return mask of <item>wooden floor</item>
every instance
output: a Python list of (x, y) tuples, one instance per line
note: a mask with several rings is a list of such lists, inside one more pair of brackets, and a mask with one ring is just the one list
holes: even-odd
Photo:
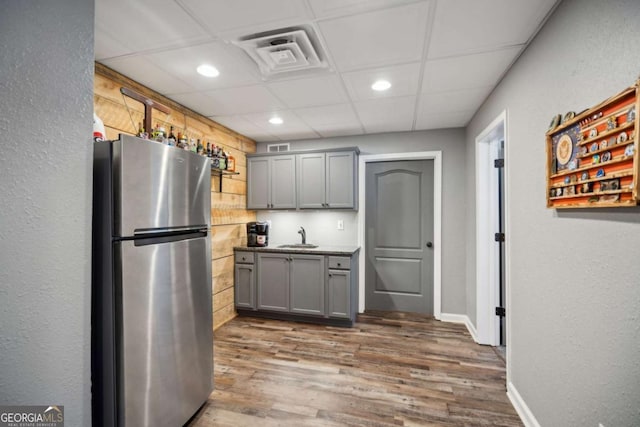
[(206, 404), (188, 426), (254, 426), (258, 427), (287, 426), (523, 426), (505, 393), (505, 367), (491, 347), (475, 344), (464, 326), (407, 314), (369, 313), (362, 315), (354, 328), (341, 328), (289, 322), (239, 317), (215, 331), (215, 390)]

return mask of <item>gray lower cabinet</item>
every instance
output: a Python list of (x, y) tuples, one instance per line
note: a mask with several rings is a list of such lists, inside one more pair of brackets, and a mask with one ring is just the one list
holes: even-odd
[(291, 255), (290, 284), (290, 312), (298, 314), (316, 315), (320, 316), (324, 315), (325, 285), (325, 257), (321, 255), (303, 255), (297, 254)]
[(257, 308), (261, 310), (278, 311), (289, 312), (289, 295), (290, 259), (288, 254), (266, 253), (259, 253), (257, 257), (258, 276), (257, 277), (258, 303)]
[(351, 318), (351, 304), (350, 300), (351, 286), (351, 275), (349, 270), (329, 270), (328, 273), (327, 285), (328, 293), (328, 307), (327, 314), (332, 317), (345, 318)]
[(255, 282), (255, 277), (254, 254), (251, 252), (235, 252), (235, 303), (236, 307), (255, 310), (256, 309)]
[(351, 324), (355, 321), (357, 306), (357, 253), (350, 256), (338, 256), (318, 254), (247, 251), (235, 250), (235, 306), (241, 312), (253, 311), (270, 313), (274, 316), (292, 315), (325, 320), (333, 319), (342, 324), (344, 320)]

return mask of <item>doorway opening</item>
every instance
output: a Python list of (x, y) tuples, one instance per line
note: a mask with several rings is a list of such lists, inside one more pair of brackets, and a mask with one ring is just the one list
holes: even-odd
[(433, 316), (439, 320), (441, 315), (441, 240), (442, 168), (442, 153), (438, 151), (428, 152), (398, 153), (388, 154), (362, 155), (359, 159), (359, 203), (358, 222), (359, 226), (358, 239), (361, 250), (359, 258), (359, 297), (358, 310), (361, 314), (365, 309), (366, 260), (369, 255), (367, 247), (366, 215), (367, 207), (366, 197), (371, 193), (371, 189), (367, 187), (366, 171), (368, 163), (376, 163), (418, 160), (432, 160), (432, 178), (433, 188), (429, 203), (430, 214), (432, 215), (432, 230), (428, 230), (430, 239), (423, 242), (433, 256), (433, 265), (428, 273), (433, 284), (432, 295)]
[(508, 213), (506, 199), (508, 184), (506, 171), (508, 167), (507, 115), (505, 110), (476, 137), (476, 315), (477, 343), (495, 346), (503, 350), (507, 360), (509, 336), (509, 311), (508, 250), (509, 246)]

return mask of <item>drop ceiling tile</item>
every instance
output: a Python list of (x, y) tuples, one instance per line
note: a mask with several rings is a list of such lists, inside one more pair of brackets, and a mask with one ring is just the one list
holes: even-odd
[(179, 103), (204, 116), (213, 116), (217, 110), (216, 105), (214, 100), (201, 92), (191, 92), (189, 93), (175, 94), (171, 95), (171, 99)]
[(243, 133), (245, 136), (257, 142), (274, 142), (279, 141), (281, 140), (277, 137), (268, 133), (264, 132), (260, 132), (256, 133)]
[(249, 86), (220, 89), (211, 91), (201, 92), (207, 97), (211, 99), (213, 111), (206, 115), (232, 115), (245, 114), (263, 111), (269, 111), (283, 109), (283, 104), (264, 87), (260, 85)]
[(303, 108), (295, 110), (296, 115), (302, 119), (305, 123), (314, 129), (339, 125), (343, 127), (359, 128), (360, 124), (358, 119), (353, 110), (351, 104), (340, 104), (336, 105)]
[(319, 22), (319, 27), (337, 67), (343, 71), (366, 67), (380, 66), (396, 63), (417, 61), (421, 59), (425, 37), (428, 11), (428, 2), (421, 2), (412, 4)]
[(418, 113), (424, 112), (429, 113), (445, 113), (470, 110), (476, 111), (484, 101), (491, 91), (493, 87), (483, 87), (481, 88), (431, 93), (424, 93), (420, 95)]
[(216, 122), (233, 130), (245, 136), (258, 141), (275, 141), (279, 140), (277, 137), (267, 132), (241, 116), (210, 116), (209, 118)]
[(343, 136), (361, 135), (364, 134), (362, 127), (352, 127), (340, 125), (329, 125), (325, 126), (320, 126), (313, 129), (322, 137), (325, 138)]
[(168, 73), (145, 56), (132, 56), (99, 61), (103, 64), (128, 77), (162, 94), (170, 93), (187, 92), (193, 90), (186, 82), (176, 78)]
[(339, 78), (335, 75), (327, 75), (325, 76), (283, 81), (274, 82), (267, 84), (271, 92), (284, 102), (287, 107), (292, 108), (343, 103), (348, 102), (348, 98), (343, 88)]
[(521, 51), (522, 47), (514, 47), (505, 49), (483, 53), (427, 61), (425, 67), (422, 88), (422, 92), (438, 92), (488, 86), (495, 86), (500, 78)]
[(215, 34), (231, 31), (235, 32), (244, 31), (246, 35), (279, 28), (296, 24), (307, 21), (311, 18), (310, 13), (303, 1), (297, 0), (271, 0), (267, 1), (253, 0), (214, 1), (208, 0), (179, 0), (192, 15), (197, 17), (207, 28), (210, 33)]
[(322, 19), (330, 17), (340, 16), (350, 14), (359, 13), (370, 10), (396, 6), (407, 3), (415, 2), (415, 0), (310, 0), (310, 4), (316, 17)]
[(526, 43), (540, 23), (555, 4), (556, 0), (491, 0), (479, 1), (457, 0), (445, 0), (437, 3), (433, 29), (431, 37), (428, 55), (429, 59), (483, 51), (514, 45), (520, 45)]
[[(287, 110), (274, 110), (244, 115), (243, 118), (247, 120), (263, 130), (273, 134), (279, 136), (285, 131), (290, 132), (294, 131), (301, 132), (312, 131), (293, 111)], [(278, 116), (283, 120), (283, 124), (276, 125), (269, 123), (269, 119), (275, 116)]]
[(425, 112), (418, 112), (415, 129), (420, 130), (436, 129), (455, 128), (466, 127), (473, 116), (476, 110), (463, 110), (451, 113), (441, 113), (433, 112), (429, 113)]
[(101, 61), (105, 59), (123, 55), (132, 52), (129, 46), (117, 39), (117, 33), (112, 34), (112, 28), (103, 28), (96, 23), (95, 29), (94, 46), (94, 56), (97, 61)]
[[(420, 70), (420, 63), (414, 63), (343, 73), (342, 75), (349, 94), (354, 101), (381, 98), (415, 95), (418, 91), (418, 85)], [(375, 91), (370, 87), (374, 82), (381, 79), (391, 82), (391, 88), (385, 91)]]
[(315, 139), (321, 137), (317, 133), (312, 130), (303, 131), (301, 130), (294, 130), (290, 131), (284, 130), (277, 133), (276, 134), (280, 140), (286, 141), (306, 139)]
[(407, 96), (409, 97), (386, 98), (356, 102), (354, 105), (357, 111), (361, 121), (367, 133), (387, 132), (396, 131), (406, 131), (411, 130), (413, 122), (415, 102), (415, 96)]
[[(160, 67), (164, 68), (166, 72), (188, 83), (193, 90), (205, 90), (246, 85), (259, 82), (257, 75), (253, 73), (254, 68), (252, 64), (244, 60), (234, 48), (222, 42), (213, 42), (204, 44), (165, 51), (148, 55), (151, 60)], [(196, 68), (203, 63), (215, 66), (221, 74), (214, 78), (205, 77), (197, 73)]]
[(96, 42), (95, 58), (99, 60), (115, 56), (164, 47), (185, 45), (200, 40), (211, 38), (174, 0), (95, 0), (95, 17), (96, 35), (102, 40), (101, 34), (110, 34), (112, 43)]

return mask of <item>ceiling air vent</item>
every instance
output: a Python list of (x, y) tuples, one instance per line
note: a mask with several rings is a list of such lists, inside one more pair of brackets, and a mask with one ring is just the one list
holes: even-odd
[(328, 63), (321, 51), (319, 42), (312, 27), (303, 26), (272, 31), (248, 36), (234, 42), (248, 54), (258, 65), (262, 74), (266, 77), (272, 77), (284, 73), (316, 71), (328, 68)]

